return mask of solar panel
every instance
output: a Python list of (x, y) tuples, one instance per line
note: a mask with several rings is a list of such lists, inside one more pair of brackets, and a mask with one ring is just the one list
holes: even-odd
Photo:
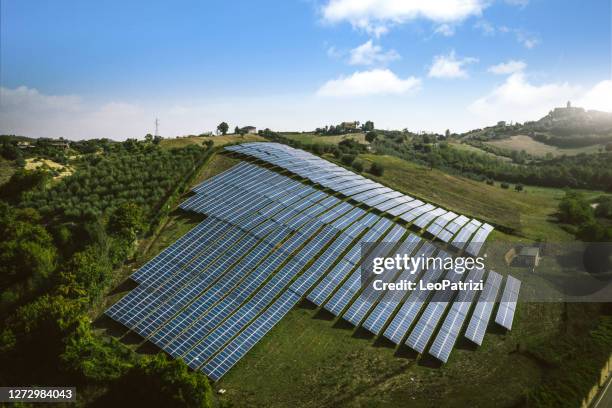
[[(379, 335), (387, 321), (404, 299), (410, 292), (406, 291), (387, 291), (382, 299), (364, 322), (363, 327), (374, 334)], [(420, 275), (422, 267), (415, 268), (409, 267), (398, 276), (395, 282), (400, 282), (404, 280), (410, 282), (414, 282)], [(435, 250), (434, 246), (426, 242), (414, 256), (430, 257)]]
[[(466, 319), (474, 298), (478, 292), (476, 289), (467, 289), (459, 292), (437, 335), (434, 340), (429, 352), (433, 356), (442, 362), (446, 363)], [(483, 275), (484, 269), (474, 269), (469, 272), (465, 282), (479, 282)]]
[(206, 374), (215, 381), (219, 379), (245, 355), (254, 345), (258, 343), (268, 331), (272, 329), (293, 306), (299, 301), (300, 297), (290, 291), (285, 291), (276, 302), (263, 313), (251, 324), (209, 362), (201, 369)]
[[(407, 345), (419, 353), (423, 353), (433, 334), (438, 325), (440, 320), (450, 301), (450, 299), (455, 291), (449, 288), (436, 292), (431, 301), (427, 306), (405, 343)], [(445, 278), (452, 282), (459, 282), (464, 274), (456, 273), (453, 269), (447, 273)]]
[(465, 333), (465, 337), (478, 345), (481, 345), (489, 322), (502, 280), (502, 276), (493, 271), (490, 271), (484, 286), (484, 288), (480, 295)]
[[(382, 335), (394, 343), (399, 344), (416, 319), (419, 312), (429, 296), (431, 291), (427, 289), (420, 289), (411, 293)], [(434, 265), (431, 269), (427, 270), (424, 274), (421, 280), (424, 286), (431, 282), (436, 282), (443, 273), (443, 269), (438, 265)], [(436, 257), (443, 261), (451, 256), (441, 250)]]
[(496, 323), (508, 330), (511, 330), (515, 312), (521, 284), (520, 280), (508, 275), (506, 279), (506, 285), (504, 289), (495, 320)]
[[(383, 295), (383, 291), (376, 291), (373, 286), (368, 284), (365, 288), (349, 308), (341, 317), (356, 326), (361, 322), (378, 299)], [(402, 242), (396, 251), (391, 251), (390, 247), (387, 248), (391, 255), (399, 254), (402, 258), (405, 255), (410, 256), (421, 241), (416, 235), (412, 234), (403, 242)], [(395, 278), (395, 274), (399, 272), (399, 270), (389, 273), (385, 273), (380, 280), (384, 282), (390, 282)], [(391, 238), (392, 242), (397, 238)], [(389, 242), (387, 237), (384, 238)], [(390, 235), (394, 232), (392, 231), (389, 235)]]

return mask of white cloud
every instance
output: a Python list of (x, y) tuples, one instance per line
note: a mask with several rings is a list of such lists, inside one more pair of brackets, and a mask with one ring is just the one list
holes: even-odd
[(468, 75), (464, 68), (466, 65), (477, 62), (477, 59), (469, 57), (460, 59), (456, 57), (455, 52), (451, 51), (448, 55), (441, 55), (435, 56), (432, 64), (427, 75), (430, 77), (437, 78), (467, 78)]
[(532, 49), (537, 46), (540, 42), (539, 38), (535, 35), (531, 33), (527, 32), (523, 30), (518, 29), (514, 31), (515, 35), (518, 42), (522, 44), (526, 49)]
[(474, 25), (474, 29), (475, 28), (481, 31), (483, 35), (487, 36), (491, 36), (495, 34), (496, 32), (496, 28), (489, 22), (487, 20), (481, 19), (482, 20), (478, 20)]
[(370, 40), (365, 43), (351, 50), (350, 55), (349, 64), (354, 65), (385, 65), (391, 61), (399, 59), (400, 55), (394, 50), (390, 50), (386, 52), (383, 52), (382, 47), (378, 45), (374, 45), (372, 40)]
[(329, 46), (326, 51), (327, 56), (330, 58), (334, 59), (338, 59), (342, 58), (343, 52), (335, 48), (337, 47), (334, 46)]
[(523, 72), (516, 72), (507, 77), (504, 83), (496, 87), (488, 94), (476, 100), (468, 106), (468, 110), (480, 117), (485, 118), (491, 123), (501, 120), (512, 120), (517, 121), (536, 120), (545, 115), (551, 108), (563, 105), (565, 101), (573, 99), (580, 94), (580, 88), (566, 83), (552, 83), (537, 85), (530, 83)]
[(514, 60), (509, 60), (509, 61), (488, 67), (489, 72), (500, 75), (505, 75), (523, 71), (527, 66), (524, 61)]
[(440, 24), (460, 22), (471, 16), (479, 16), (490, 3), (486, 0), (442, 0), (430, 1), (422, 0), (412, 1), (390, 0), (331, 0), (323, 6), (322, 11), (323, 19), (328, 22), (335, 23), (346, 21), (350, 23), (355, 27), (361, 29), (378, 36), (387, 32), (390, 26), (396, 24), (402, 24), (415, 19), (426, 19)]
[(612, 112), (612, 80), (603, 80), (597, 84), (578, 99), (574, 103), (575, 106), (581, 106), (587, 109), (601, 110), (608, 112)]
[(420, 79), (411, 76), (404, 79), (400, 78), (391, 71), (387, 69), (374, 69), (367, 71), (358, 71), (347, 77), (341, 76), (340, 78), (328, 81), (317, 91), (317, 96), (338, 97), (344, 97), (374, 95), (393, 94), (404, 94), (418, 90), (421, 82)]
[(434, 31), (434, 33), (447, 37), (453, 36), (455, 33), (455, 28), (453, 25), (447, 24), (440, 24)]

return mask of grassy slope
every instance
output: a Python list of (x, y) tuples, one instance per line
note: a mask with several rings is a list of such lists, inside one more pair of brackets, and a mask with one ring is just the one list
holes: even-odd
[(582, 153), (597, 153), (598, 149), (603, 146), (600, 144), (579, 148), (561, 148), (545, 144), (537, 141), (526, 135), (517, 135), (509, 138), (485, 142), (490, 145), (510, 150), (515, 150), (519, 151), (524, 150), (530, 154), (538, 156), (545, 156), (548, 152), (555, 156), (566, 155), (576, 155)]
[[(408, 401), (411, 407), (442, 406), (516, 406), (527, 388), (539, 381), (542, 373), (536, 362), (520, 353), (515, 353), (519, 338), (528, 338), (534, 341), (549, 329), (556, 328), (556, 310), (537, 310), (539, 315), (549, 314), (548, 326), (531, 322), (527, 319), (520, 319), (509, 335), (488, 334), (482, 347), (475, 351), (464, 348), (456, 348), (447, 365), (441, 368), (434, 368), (418, 362), (403, 349), (396, 356), (394, 349), (387, 344), (377, 344), (361, 333), (356, 335), (349, 327), (335, 327), (331, 321), (318, 317), (314, 311), (304, 307), (294, 309), (239, 362), (216, 386), (227, 389), (227, 394), (220, 399), (227, 400), (238, 406), (298, 407), (375, 406), (405, 406)], [(520, 307), (519, 313), (531, 313), (535, 308)]]
[(418, 197), (462, 214), (468, 215), (516, 230), (520, 234), (533, 239), (543, 235), (552, 240), (567, 240), (573, 238), (552, 221), (560, 198), (564, 195), (563, 190), (527, 186), (523, 192), (517, 192), (511, 189), (503, 189), (498, 185), (490, 186), (485, 183), (458, 176), (450, 175), (439, 170), (429, 168), (389, 156), (362, 155), (363, 159), (369, 162), (377, 161), (386, 168), (383, 177), (368, 176), (396, 189)]
[(212, 140), (215, 144), (215, 146), (223, 145), (233, 143), (244, 142), (263, 141), (265, 140), (261, 136), (249, 134), (241, 136), (237, 135), (229, 134), (224, 136), (215, 136), (201, 137), (197, 136), (191, 137), (186, 137), (170, 139), (164, 139), (161, 143), (162, 147), (169, 148), (178, 148), (193, 144), (201, 145), (208, 140)]
[(341, 141), (347, 139), (353, 139), (361, 143), (365, 143), (365, 133), (356, 133), (341, 135), (328, 136), (316, 135), (312, 133), (283, 133), (283, 137), (284, 136), (290, 139), (297, 140), (301, 141), (302, 143), (309, 144), (319, 143), (328, 144), (337, 144)]

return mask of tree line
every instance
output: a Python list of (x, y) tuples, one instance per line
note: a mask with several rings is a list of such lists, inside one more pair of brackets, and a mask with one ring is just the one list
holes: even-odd
[(151, 141), (141, 142), (131, 140), (121, 143), (111, 143), (100, 153), (100, 145), (77, 160), (75, 174), (54, 183), (40, 171), (18, 171), (8, 183), (0, 188), (0, 310), (0, 366), (12, 368), (0, 371), (0, 384), (76, 385), (81, 393), (98, 388), (90, 405), (103, 407), (117, 405), (208, 407), (212, 405), (212, 389), (203, 374), (191, 372), (181, 360), (168, 360), (162, 353), (155, 356), (139, 356), (114, 338), (103, 338), (93, 331), (91, 310), (99, 307), (104, 296), (119, 279), (115, 271), (134, 254), (137, 240), (145, 236), (156, 224), (172, 198), (187, 190), (187, 181), (212, 152), (212, 147), (191, 146), (165, 151)]

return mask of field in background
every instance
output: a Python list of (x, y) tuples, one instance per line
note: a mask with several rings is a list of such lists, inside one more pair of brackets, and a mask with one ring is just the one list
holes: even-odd
[(538, 156), (544, 156), (549, 153), (554, 156), (567, 155), (569, 156), (584, 153), (590, 154), (598, 152), (602, 145), (600, 144), (579, 148), (561, 148), (545, 144), (535, 140), (526, 135), (518, 135), (503, 139), (495, 140), (484, 142), (490, 145), (509, 150), (520, 151), (525, 150), (526, 153)]
[(51, 170), (57, 171), (58, 175), (53, 178), (57, 179), (71, 175), (75, 171), (72, 167), (68, 165), (63, 165), (48, 159), (40, 158), (26, 158), (25, 170), (34, 170), (40, 168), (45, 168)]
[(193, 144), (201, 145), (208, 140), (212, 140), (216, 146), (234, 143), (241, 143), (259, 141), (265, 141), (265, 139), (258, 135), (251, 134), (241, 135), (229, 134), (224, 136), (198, 136), (174, 138), (165, 139), (161, 141), (161, 146), (165, 148), (178, 148)]
[[(369, 177), (400, 191), (418, 197), (459, 213), (472, 216), (492, 223), (496, 225), (512, 229), (518, 234), (534, 240), (543, 237), (553, 240), (574, 240), (573, 236), (564, 231), (555, 221), (555, 215), (559, 201), (564, 196), (564, 191), (560, 189), (525, 186), (524, 191), (516, 192), (512, 186), (508, 189), (502, 189), (498, 183), (492, 186), (485, 183), (454, 175), (389, 156), (361, 155), (362, 159), (368, 163), (376, 161), (384, 166), (385, 172), (381, 178), (368, 174)], [(598, 192), (591, 192), (587, 195), (598, 195)]]
[(365, 140), (365, 133), (353, 133), (341, 135), (333, 135), (331, 136), (319, 135), (312, 133), (280, 133), (284, 136), (290, 139), (299, 141), (305, 144), (313, 144), (317, 143), (326, 144), (337, 144), (344, 140), (349, 139), (353, 139), (361, 143), (367, 143)]

